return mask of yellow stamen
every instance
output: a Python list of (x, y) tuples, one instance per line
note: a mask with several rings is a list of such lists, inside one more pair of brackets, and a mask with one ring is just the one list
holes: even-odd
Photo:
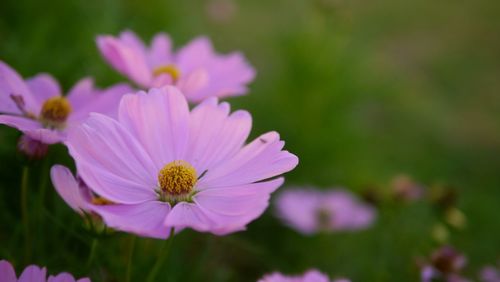
[(169, 196), (187, 196), (192, 192), (195, 185), (197, 181), (197, 174), (195, 169), (188, 163), (184, 161), (180, 160), (176, 160), (164, 166), (160, 171), (158, 175), (158, 181), (161, 191)]
[(175, 83), (178, 79), (179, 79), (181, 74), (179, 69), (174, 65), (172, 64), (168, 64), (170, 65), (166, 65), (157, 67), (153, 70), (153, 74), (154, 76), (158, 76), (162, 74), (166, 74), (170, 75), (170, 76)]
[(40, 115), (40, 119), (43, 124), (48, 127), (53, 127), (58, 128), (63, 127), (65, 122), (72, 111), (72, 107), (67, 99), (61, 96), (57, 96), (48, 99), (44, 103), (41, 110)]

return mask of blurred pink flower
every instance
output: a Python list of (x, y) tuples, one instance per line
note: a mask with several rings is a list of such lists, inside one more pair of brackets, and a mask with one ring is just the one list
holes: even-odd
[[(257, 282), (331, 282), (328, 276), (318, 271), (318, 270), (313, 269), (309, 270), (302, 275), (292, 276), (284, 275), (278, 272), (266, 275)], [(331, 280), (333, 282), (349, 282), (350, 280), (343, 278)]]
[(369, 205), (361, 202), (353, 195), (347, 191), (338, 189), (327, 190), (325, 191), (310, 189), (290, 189), (283, 192), (277, 197), (277, 214), (281, 218), (290, 226), (299, 232), (305, 234), (312, 234), (322, 231), (333, 232), (337, 231), (365, 229), (371, 225), (375, 219), (376, 213), (375, 209)]
[(47, 273), (46, 268), (41, 268), (35, 265), (31, 265), (25, 268), (19, 278), (16, 277), (15, 271), (13, 267), (9, 262), (5, 260), (0, 260), (0, 281), (3, 282), (67, 282), (90, 282), (90, 278), (83, 278), (76, 280), (71, 274), (64, 272), (59, 274), (55, 276), (50, 275), (47, 280)]
[(122, 95), (133, 90), (125, 84), (119, 84), (104, 90), (98, 90), (94, 88), (92, 79), (87, 78), (79, 81), (69, 92), (67, 96), (63, 96), (60, 87), (53, 77), (47, 74), (40, 74), (24, 81), (19, 74), (0, 60), (0, 123), (16, 128), (31, 138), (46, 144), (51, 144), (63, 141), (66, 135), (66, 129), (82, 122), (90, 112), (98, 112), (111, 115), (116, 114), (118, 102)]
[(202, 232), (209, 232), (220, 235), (243, 230), (248, 223), (261, 215), (268, 205), (269, 195), (283, 183), (283, 178), (270, 179), (294, 168), (298, 162), (297, 156), (282, 150), (284, 143), (276, 132), (264, 134), (248, 145), (244, 145), (251, 128), (251, 118), (248, 112), (240, 110), (230, 114), (229, 104), (217, 102), (216, 98), (209, 99), (198, 105), (190, 112), (185, 97), (174, 87), (169, 86), (162, 88), (123, 96), (120, 104), (118, 120), (99, 114), (91, 114), (90, 118), (80, 126), (70, 132), (66, 143), (76, 163), (79, 175), (96, 194), (116, 204), (96, 206), (92, 209), (102, 216), (107, 225), (120, 230), (151, 237), (166, 238), (171, 228), (179, 231), (186, 227)]
[(149, 48), (131, 31), (124, 31), (117, 37), (107, 35), (97, 36), (97, 42), (98, 48), (105, 59), (118, 71), (142, 87), (146, 89), (168, 85), (176, 85), (190, 102), (199, 102), (209, 97), (222, 97), (244, 95), (248, 90), (246, 85), (252, 81), (255, 75), (255, 71), (247, 62), (244, 56), (237, 52), (226, 55), (220, 55), (215, 52), (209, 39), (205, 37), (197, 37), (175, 53), (173, 49), (171, 40), (167, 34), (159, 33), (153, 39)]
[(479, 275), (480, 280), (478, 281), (485, 282), (500, 282), (500, 263), (496, 266), (490, 265), (482, 268)]

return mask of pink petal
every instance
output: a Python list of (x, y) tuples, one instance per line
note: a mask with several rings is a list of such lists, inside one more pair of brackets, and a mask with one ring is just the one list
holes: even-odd
[(250, 114), (245, 111), (237, 111), (228, 116), (230, 110), (228, 103), (217, 104), (217, 98), (207, 100), (199, 105), (191, 112), (190, 123), (190, 137), (189, 148), (186, 159), (195, 167), (200, 174), (209, 168), (217, 165), (221, 162), (235, 155), (243, 145), (250, 132), (252, 122)]
[(17, 279), (15, 271), (13, 267), (9, 262), (5, 260), (1, 260), (0, 263), (0, 277), (2, 278), (2, 282), (17, 282)]
[(39, 74), (34, 77), (27, 80), (26, 82), (30, 90), (33, 95), (33, 97), (39, 105), (43, 105), (44, 102), (50, 98), (56, 96), (60, 96), (62, 92), (58, 83), (51, 75), (47, 74)]
[(146, 151), (142, 147), (135, 137), (130, 132), (115, 120), (101, 114), (93, 113), (82, 125), (71, 130), (66, 143), (72, 156), (75, 160), (78, 170), (84, 180), (97, 194), (117, 203), (135, 204), (156, 198), (154, 190), (157, 184), (157, 170)]
[(24, 270), (19, 278), (18, 282), (46, 282), (46, 270), (45, 268), (41, 268), (35, 265), (30, 265)]
[(54, 165), (51, 169), (50, 173), (53, 185), (58, 193), (69, 206), (78, 213), (83, 214), (83, 211), (88, 211), (88, 202), (82, 194), (80, 190), (79, 184), (69, 169), (63, 166), (59, 165)]
[(172, 56), (172, 43), (168, 35), (164, 33), (158, 33), (153, 39), (151, 43), (151, 47), (148, 56), (148, 61), (150, 68), (154, 68), (159, 66), (171, 64), (173, 59)]
[(184, 97), (176, 88), (167, 86), (167, 87), (156, 89), (151, 89), (149, 93), (141, 92), (135, 95), (126, 95), (122, 100), (119, 109), (119, 117), (120, 123), (124, 124), (133, 135), (141, 142), (156, 166), (156, 172), (167, 164), (175, 160), (180, 160), (184, 159), (187, 148), (189, 129), (189, 111), (187, 103)]
[(313, 269), (306, 272), (303, 277), (303, 282), (328, 282), (330, 281), (328, 276), (318, 271)]
[(75, 282), (75, 279), (71, 274), (64, 272), (54, 276), (49, 276), (49, 277), (47, 282)]
[(181, 73), (188, 73), (197, 69), (203, 66), (209, 65), (214, 56), (214, 53), (211, 41), (206, 37), (199, 37), (194, 39), (185, 46), (178, 51), (176, 58), (176, 64), (180, 69)]
[(206, 69), (202, 68), (199, 68), (195, 70), (184, 75), (181, 79), (177, 84), (179, 88), (186, 96), (189, 100), (195, 102), (199, 102), (210, 96), (205, 95), (200, 95), (200, 90), (204, 89), (209, 84), (211, 80), (210, 75)]
[(60, 142), (65, 138), (65, 134), (59, 131), (43, 128), (40, 123), (31, 119), (16, 116), (4, 115), (0, 115), (0, 124), (4, 124), (8, 126), (13, 127), (21, 131), (30, 137), (43, 143), (48, 144), (52, 144)]
[(82, 79), (81, 79), (71, 88), (66, 96), (70, 103), (74, 111), (79, 109), (83, 105), (88, 104), (96, 91), (93, 79), (87, 77)]
[[(74, 101), (76, 97), (73, 97), (72, 105), (74, 105), (73, 113), (69, 117), (69, 121), (80, 123), (88, 117), (89, 113), (94, 112), (105, 114), (113, 118), (117, 118), (118, 108), (120, 101), (124, 94), (131, 93), (134, 91), (129, 85), (120, 83), (103, 90), (98, 90), (87, 92), (86, 99), (81, 101)], [(82, 96), (77, 98), (83, 98)]]
[(245, 229), (246, 225), (260, 216), (269, 205), (270, 194), (283, 184), (284, 180), (282, 177), (271, 181), (263, 182), (231, 187), (210, 189), (199, 192), (194, 197), (194, 201), (208, 218), (214, 223), (211, 228), (211, 232), (220, 235), (226, 234)]
[(168, 228), (182, 229), (188, 227), (200, 232), (206, 232), (211, 230), (213, 223), (205, 214), (196, 204), (184, 202), (180, 202), (173, 207), (171, 212), (168, 215), (164, 223)]
[(241, 53), (233, 53), (228, 55), (216, 56), (212, 59), (210, 63), (204, 66), (205, 69), (208, 74), (209, 80), (205, 84), (206, 87), (200, 88), (194, 93), (190, 93), (190, 99), (197, 101), (212, 96), (222, 97), (243, 95), (248, 91), (246, 84), (250, 83), (255, 78), (255, 71)]
[(20, 114), (21, 112), (13, 101), (11, 95), (17, 95), (22, 97), (24, 101), (26, 111), (27, 111), (35, 115), (38, 115), (41, 105), (34, 98), (28, 87), (19, 74), (13, 69), (4, 62), (0, 61), (0, 113), (15, 114)]
[(145, 54), (147, 51), (147, 49), (145, 45), (142, 41), (133, 31), (129, 30), (124, 30), (126, 31), (121, 32), (119, 36), (119, 39), (125, 44), (131, 48), (136, 52), (141, 54)]
[(104, 205), (94, 206), (93, 210), (102, 216), (107, 225), (122, 231), (131, 232), (138, 235), (164, 239), (168, 238), (169, 232), (169, 228), (163, 224), (170, 211), (170, 205), (167, 203), (156, 201), (149, 201), (135, 205)]
[[(236, 52), (226, 55), (220, 55), (214, 52), (212, 45), (209, 39), (204, 37), (199, 37), (190, 42), (178, 52), (177, 59), (177, 64), (183, 74), (183, 79), (179, 82), (179, 86), (191, 101), (199, 102), (206, 98), (214, 96), (221, 97), (241, 95), (246, 93), (247, 89), (246, 85), (254, 79), (255, 75), (255, 71), (242, 54)], [(197, 79), (189, 78), (193, 73), (203, 69), (204, 73), (203, 80)]]
[(200, 179), (199, 186), (204, 188), (208, 188), (233, 186), (255, 182), (271, 178), (291, 170), (298, 164), (298, 158), (287, 151), (282, 151), (285, 142), (279, 140), (279, 135), (275, 132), (270, 132), (259, 137), (251, 143), (242, 148), (235, 156), (216, 167), (208, 171), (204, 177)]
[(152, 79), (152, 73), (147, 64), (145, 54), (138, 50), (136, 46), (131, 46), (122, 40), (109, 36), (97, 36), (97, 45), (103, 57), (118, 71), (143, 87), (147, 87), (150, 83)]

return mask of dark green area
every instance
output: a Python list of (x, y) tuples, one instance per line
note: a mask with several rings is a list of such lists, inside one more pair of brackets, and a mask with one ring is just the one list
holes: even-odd
[[(358, 192), (371, 185), (384, 189), (395, 174), (406, 173), (424, 183), (449, 183), (459, 190), (458, 206), (467, 216), (468, 224), (465, 230), (451, 233), (450, 242), (468, 255), (469, 261), (465, 273), (474, 278), (482, 265), (495, 262), (500, 256), (500, 222), (498, 210), (500, 202), (500, 5), (495, 1), (407, 1), (385, 0), (372, 1), (322, 0), (238, 1), (233, 16), (223, 20), (215, 18), (207, 11), (211, 1), (120, 1), (116, 0), (86, 1), (61, 0), (47, 1), (1, 0), (0, 5), (0, 57), (26, 77), (45, 71), (55, 75), (67, 89), (82, 76), (93, 76), (99, 85), (106, 86), (122, 80), (99, 56), (94, 43), (96, 34), (118, 32), (128, 27), (147, 40), (158, 31), (170, 32), (178, 47), (200, 34), (210, 35), (218, 51), (242, 50), (259, 72), (248, 96), (230, 99), (233, 108), (249, 109), (254, 118), (253, 136), (271, 130), (277, 130), (287, 142), (286, 148), (300, 157), (300, 165), (287, 176), (287, 186), (308, 184), (326, 187), (341, 185)], [(429, 233), (437, 219), (427, 203), (401, 205), (387, 203), (382, 206), (376, 226), (364, 232), (304, 237), (285, 227), (272, 216), (272, 206), (264, 216), (249, 225), (248, 231), (221, 237), (186, 230), (176, 237), (168, 264), (161, 272), (162, 281), (254, 281), (264, 273), (275, 270), (297, 274), (313, 266), (332, 275), (344, 275), (356, 281), (418, 281), (415, 257), (427, 255), (436, 245)], [(25, 261), (19, 198), (22, 168), (27, 162), (14, 150), (19, 132), (2, 126), (0, 130), (0, 257), (12, 261), (19, 272), (28, 262), (47, 266), (50, 273), (66, 270), (78, 276), (88, 275), (95, 281), (124, 281), (131, 235), (119, 233), (100, 240), (93, 266), (86, 267), (92, 236), (83, 229), (79, 216), (70, 210), (55, 193), (48, 178), (47, 169), (54, 163), (72, 164), (63, 146), (53, 146), (46, 161), (31, 164), (28, 194), (32, 239), (31, 260)], [(133, 281), (143, 281), (154, 263), (162, 241), (138, 239), (133, 263)]]

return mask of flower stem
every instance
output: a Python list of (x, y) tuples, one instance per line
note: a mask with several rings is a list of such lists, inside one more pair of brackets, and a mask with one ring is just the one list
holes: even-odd
[(94, 259), (98, 243), (98, 238), (94, 237), (92, 241), (90, 250), (88, 259), (87, 260), (86, 267), (88, 270), (91, 266)]
[(128, 255), (127, 268), (125, 280), (125, 282), (129, 282), (131, 281), (132, 267), (133, 267), (132, 263), (135, 246), (136, 236), (132, 235), (130, 241), (129, 251)]
[(31, 240), (29, 219), (28, 210), (27, 200), (29, 180), (29, 166), (24, 166), (22, 171), (21, 182), (21, 190), (20, 194), (21, 210), (22, 219), (24, 230), (24, 253), (25, 261), (28, 262), (30, 261), (31, 251)]
[(170, 231), (169, 237), (168, 237), (160, 251), (160, 253), (159, 257), (156, 262), (148, 277), (147, 282), (154, 282), (156, 277), (159, 270), (163, 265), (167, 259), (170, 251), (173, 240), (174, 234), (174, 229), (173, 227)]

